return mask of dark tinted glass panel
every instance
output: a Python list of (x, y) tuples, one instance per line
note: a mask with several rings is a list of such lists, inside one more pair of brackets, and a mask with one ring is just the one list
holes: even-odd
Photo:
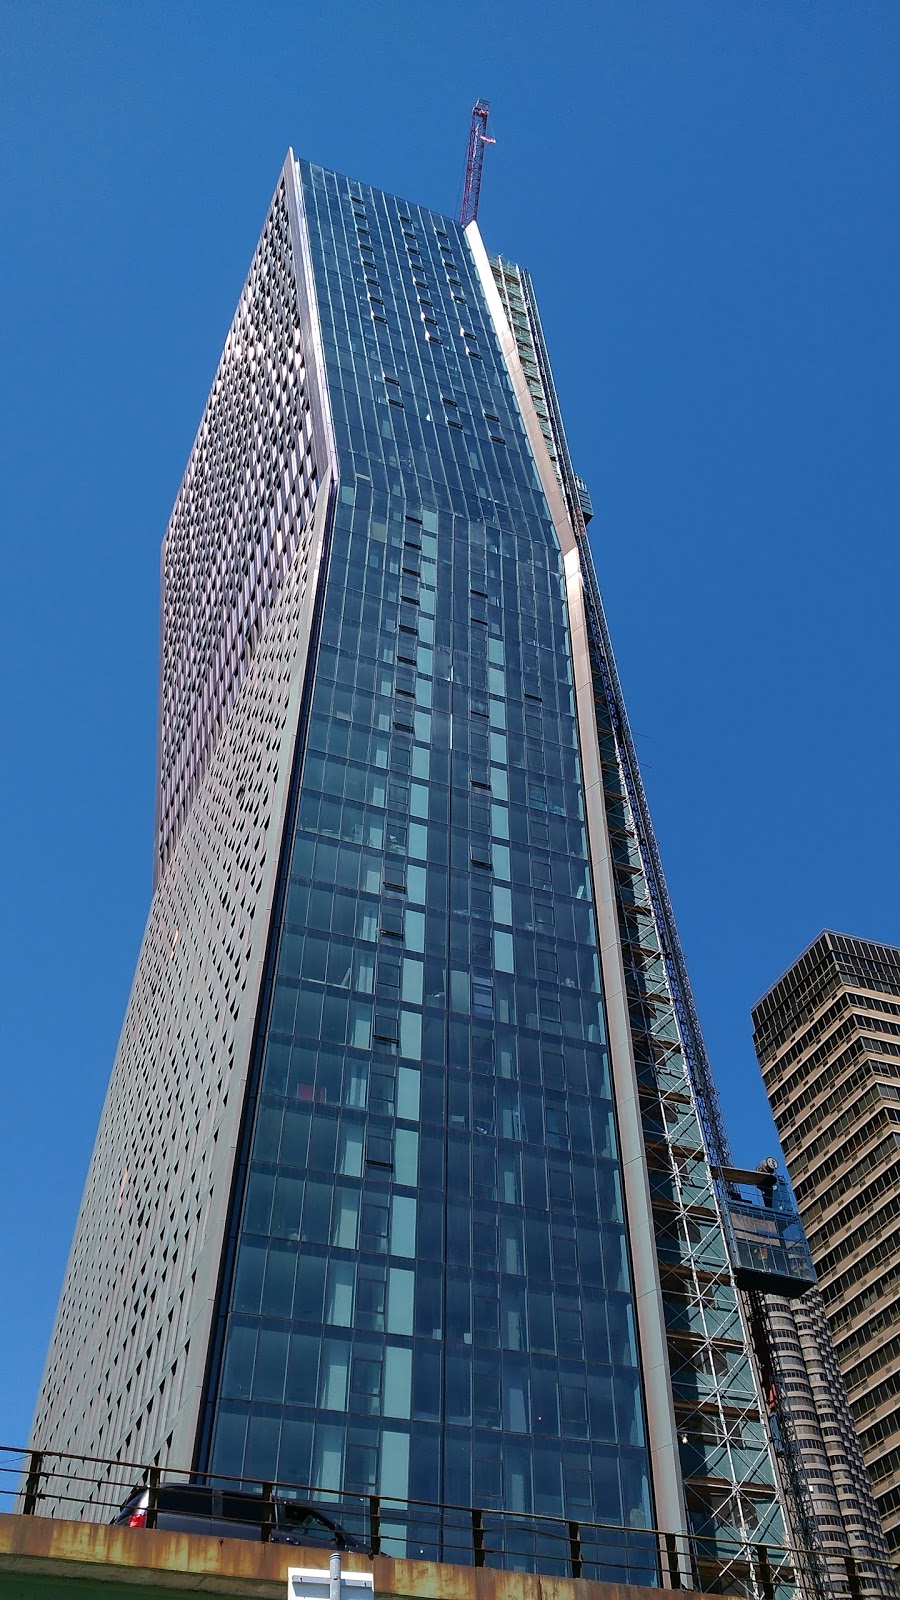
[[(221, 1316), (228, 1411), (212, 1411), (211, 1470), (296, 1483), (317, 1497), (339, 1490), (550, 1516), (583, 1515), (586, 1504), (634, 1527), (650, 1522), (647, 1465), (584, 811), (562, 558), (468, 244), (457, 225), (441, 219), (466, 298), (465, 336), (429, 212), (410, 207), (422, 264), (412, 271), (396, 200), (366, 189), (367, 269), (375, 263), (386, 320), (374, 320), (346, 180), (304, 164), (300, 168), (340, 472), (310, 713), (271, 965), (273, 980), (257, 1056), (262, 1065), (244, 1194), (233, 1219), (237, 1271)], [(386, 1553), (408, 1553), (403, 1519), (382, 1529)], [(515, 1563), (535, 1566), (544, 1547), (534, 1529)], [(423, 322), (417, 280), (428, 281), (429, 323)], [(474, 1559), (464, 1540), (451, 1559)]]
[(245, 1494), (226, 1493), (222, 1494), (222, 1514), (226, 1519), (257, 1523), (262, 1523), (265, 1513), (265, 1509), (261, 1498)]
[(210, 1517), (213, 1512), (213, 1496), (211, 1490), (200, 1487), (162, 1485), (159, 1491), (158, 1510), (165, 1512)]

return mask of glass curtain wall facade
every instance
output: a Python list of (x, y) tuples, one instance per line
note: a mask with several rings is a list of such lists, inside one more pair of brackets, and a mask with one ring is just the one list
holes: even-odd
[(245, 1171), (234, 1216), (234, 1271), (221, 1305), (222, 1362), (213, 1368), (207, 1405), (208, 1460), (214, 1471), (433, 1500), (649, 1525), (651, 1505), (626, 1235), (585, 824), (562, 557), (465, 236), (448, 220), (302, 163), (300, 168), (340, 473), (315, 677), (281, 902)]

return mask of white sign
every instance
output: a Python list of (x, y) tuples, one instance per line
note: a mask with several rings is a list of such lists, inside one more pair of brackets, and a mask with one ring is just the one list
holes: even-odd
[(374, 1600), (374, 1573), (342, 1572), (340, 1554), (336, 1552), (331, 1555), (329, 1569), (288, 1568), (288, 1600)]

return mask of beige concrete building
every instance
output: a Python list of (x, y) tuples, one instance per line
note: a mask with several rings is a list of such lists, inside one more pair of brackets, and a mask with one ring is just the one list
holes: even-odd
[[(753, 1009), (755, 1046), (813, 1258), (841, 1372), (892, 1558), (900, 1553), (900, 1100), (900, 949), (825, 931), (819, 936)], [(825, 1436), (841, 1433), (835, 1418), (821, 1429)]]

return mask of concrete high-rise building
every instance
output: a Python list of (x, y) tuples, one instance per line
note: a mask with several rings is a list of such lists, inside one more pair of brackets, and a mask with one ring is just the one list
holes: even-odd
[[(742, 1213), (742, 1257), (731, 1230), (724, 1136), (640, 779), (585, 532), (591, 499), (572, 469), (529, 274), (485, 252), (478, 230), (288, 156), (234, 319), (163, 544), (158, 798), (154, 897), (83, 1200), (34, 1422), (35, 1446), (391, 1498), (390, 1538), (462, 1558), (443, 1524), (439, 1544), (397, 1511), (407, 1499), (702, 1536), (707, 1578), (728, 1590), (765, 1545), (774, 1569), (786, 1534), (785, 1500), (739, 1287), (810, 1281), (781, 1213), (766, 1212), (757, 1250), (753, 1206)], [(100, 1467), (83, 1513), (103, 1516), (111, 1494)], [(498, 1532), (500, 1561), (541, 1563), (539, 1544), (511, 1553)], [(583, 1572), (598, 1570), (583, 1536)]]
[(847, 1555), (856, 1563), (859, 1580), (866, 1590), (881, 1594), (895, 1593), (889, 1578), (890, 1557), (873, 1499), (872, 1489), (854, 1428), (819, 1291), (814, 1288), (795, 1300), (772, 1299), (768, 1308), (768, 1343), (772, 1351), (780, 1395), (780, 1417), (788, 1419), (798, 1474), (806, 1485), (809, 1513), (814, 1525), (814, 1538), (800, 1541), (814, 1544), (821, 1553), (833, 1593), (853, 1592), (844, 1568)]
[(756, 1049), (818, 1277), (821, 1295), (855, 1424), (890, 1550), (900, 1551), (900, 1115), (900, 949), (824, 931), (753, 1008)]

